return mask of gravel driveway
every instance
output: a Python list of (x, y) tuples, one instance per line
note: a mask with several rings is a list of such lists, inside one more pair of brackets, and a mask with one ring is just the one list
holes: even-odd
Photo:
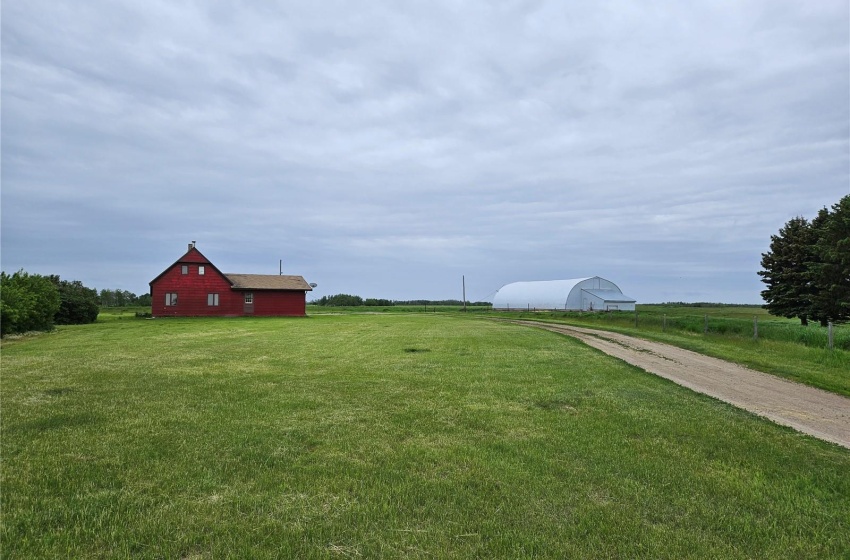
[(517, 324), (537, 327), (571, 336), (610, 355), (697, 392), (705, 394), (815, 437), (850, 448), (850, 398), (749, 369), (740, 365), (666, 344), (644, 340), (621, 334), (578, 327), (530, 321), (512, 321)]

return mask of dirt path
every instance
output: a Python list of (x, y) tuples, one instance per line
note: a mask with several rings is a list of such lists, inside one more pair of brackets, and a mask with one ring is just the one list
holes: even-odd
[(666, 344), (644, 340), (622, 334), (571, 326), (529, 321), (513, 321), (514, 323), (546, 329), (573, 337), (612, 356), (619, 358), (648, 372), (658, 375), (697, 392), (705, 394), (815, 437), (850, 448), (850, 398), (845, 397), (760, 372), (729, 362)]

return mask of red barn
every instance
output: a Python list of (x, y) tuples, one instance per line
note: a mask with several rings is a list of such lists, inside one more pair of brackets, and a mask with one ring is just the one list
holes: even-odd
[(193, 243), (189, 244), (187, 253), (150, 282), (150, 291), (152, 298), (152, 313), (153, 317), (179, 316), (304, 316), (306, 312), (306, 292), (313, 289), (301, 276), (283, 275), (224, 274), (198, 250)]

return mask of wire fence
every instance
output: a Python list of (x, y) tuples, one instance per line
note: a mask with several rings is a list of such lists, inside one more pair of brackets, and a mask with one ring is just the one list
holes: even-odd
[(515, 312), (494, 311), (493, 313), (503, 313), (516, 317), (564, 319), (589, 326), (604, 326), (675, 333), (674, 332), (725, 336), (790, 342), (810, 347), (850, 350), (850, 327), (830, 324), (822, 326), (818, 323), (811, 323), (805, 326), (786, 320), (761, 317), (755, 315), (751, 317), (725, 317), (715, 314), (673, 314), (640, 311), (632, 312), (562, 312), (524, 310)]

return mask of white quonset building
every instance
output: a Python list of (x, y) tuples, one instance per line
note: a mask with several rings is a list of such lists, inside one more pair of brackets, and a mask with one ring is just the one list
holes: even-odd
[(595, 276), (596, 277), (561, 280), (517, 282), (505, 285), (496, 293), (493, 303), (493, 309), (520, 310), (614, 311), (634, 311), (636, 300), (623, 294), (619, 287), (611, 281)]

